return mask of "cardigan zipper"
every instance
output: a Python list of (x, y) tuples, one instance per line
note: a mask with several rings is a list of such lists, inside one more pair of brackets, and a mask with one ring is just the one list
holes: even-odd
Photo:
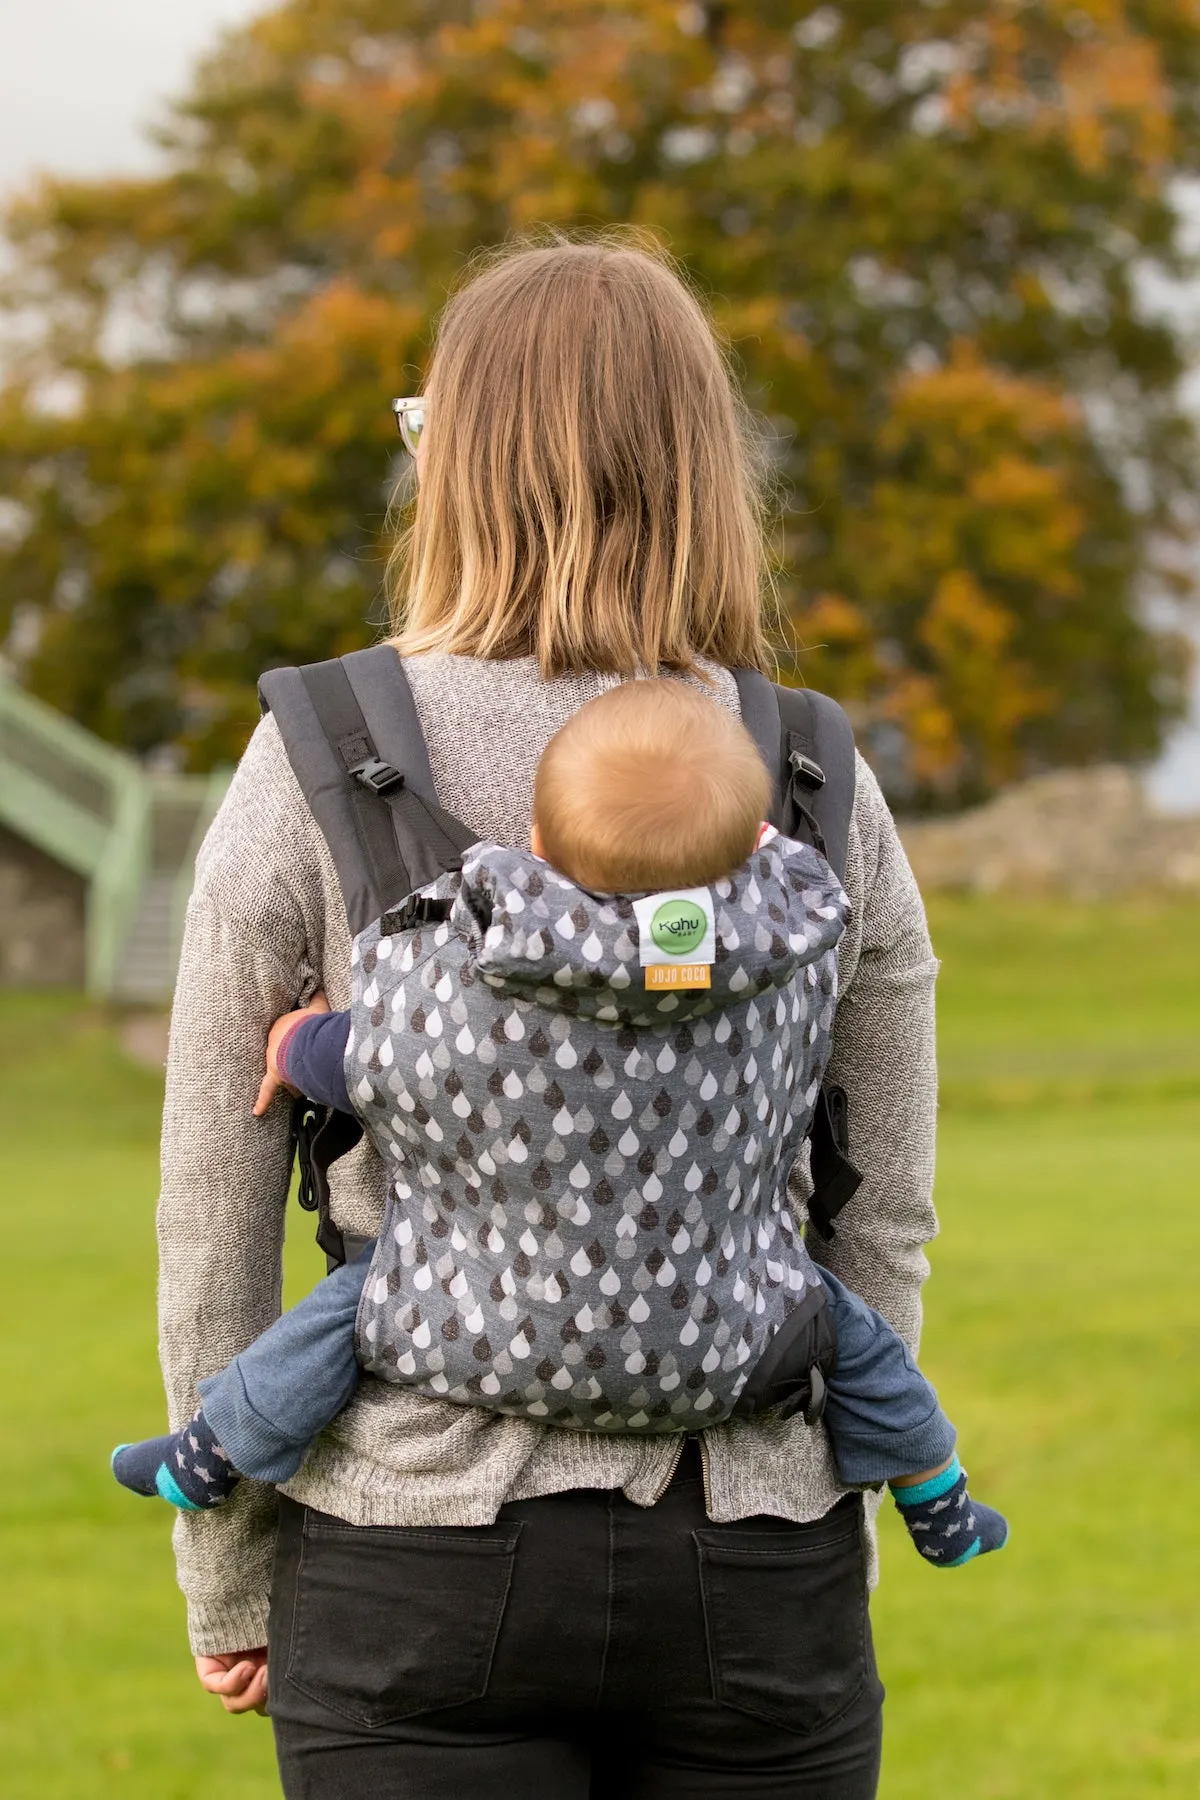
[(710, 1453), (705, 1434), (701, 1432), (693, 1434), (683, 1433), (679, 1438), (668, 1467), (653, 1495), (651, 1504), (656, 1504), (666, 1492), (678, 1468), (686, 1444), (692, 1436), (698, 1445), (701, 1460), (705, 1506), (706, 1513), (711, 1517), (711, 1478)]
[(655, 1504), (662, 1499), (674, 1477), (683, 1453), (684, 1446), (687, 1440), (687, 1433), (679, 1435), (667, 1469), (661, 1481), (652, 1496), (651, 1504)]

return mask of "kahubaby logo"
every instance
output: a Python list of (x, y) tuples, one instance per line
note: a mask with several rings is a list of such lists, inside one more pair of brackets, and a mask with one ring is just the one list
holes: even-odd
[[(708, 888), (654, 893), (633, 902), (639, 930), (639, 959), (641, 966), (648, 969), (699, 967), (707, 969), (715, 959), (716, 942), (714, 904)], [(685, 985), (675, 980), (666, 984), (657, 979), (647, 985)], [(687, 985), (709, 985), (698, 981)]]
[(678, 900), (669, 900), (658, 907), (651, 921), (651, 937), (658, 948), (674, 955), (689, 955), (702, 943), (708, 924), (704, 911), (692, 904)]

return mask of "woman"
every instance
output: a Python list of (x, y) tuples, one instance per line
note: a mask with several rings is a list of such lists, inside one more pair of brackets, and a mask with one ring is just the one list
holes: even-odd
[[(798, 1421), (726, 1423), (691, 1441), (605, 1439), (440, 1403), (370, 1379), (281, 1496), (247, 1481), (219, 1512), (180, 1518), (176, 1546), (200, 1680), (234, 1712), (263, 1706), (269, 1645), (271, 1706), (285, 1794), (295, 1797), (641, 1797), (820, 1794), (824, 1800), (867, 1800), (876, 1792), (882, 1712), (866, 1610), (869, 1544), (862, 1500), (839, 1487), (823, 1433)], [(399, 636), (442, 803), (485, 837), (517, 844), (527, 836), (535, 764), (550, 735), (589, 697), (638, 671), (666, 669), (703, 683), (715, 703), (738, 708), (732, 667), (765, 664), (763, 548), (746, 420), (702, 309), (663, 259), (603, 241), (507, 253), (478, 276), (447, 307), (427, 383), (415, 524), (402, 550)], [(173, 1018), (160, 1209), (162, 1345), (174, 1423), (191, 1414), (197, 1381), (241, 1349), (276, 1315), (290, 1154), (285, 1110), (252, 1119), (267, 1025), (319, 984), (337, 1007), (347, 1004), (350, 942), (333, 866), (268, 717), (257, 729), (198, 862)], [(862, 1188), (825, 1253), (830, 1266), (915, 1344), (932, 1214), (934, 963), (919, 897), (876, 782), (860, 761), (846, 877), (854, 918), (843, 942), (832, 1076), (847, 1090)], [(334, 1216), (347, 1231), (374, 1234), (383, 1208), (379, 1168), (361, 1151), (335, 1181)]]

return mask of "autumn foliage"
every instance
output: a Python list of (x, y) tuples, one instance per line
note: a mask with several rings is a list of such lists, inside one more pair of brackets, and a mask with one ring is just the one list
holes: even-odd
[(652, 0), (291, 0), (227, 40), (171, 119), (162, 177), (139, 182), (45, 183), (12, 208), (11, 305), (42, 323), (0, 399), (0, 611), (14, 621), (13, 652), (29, 685), (107, 736), (144, 751), (171, 744), (195, 767), (235, 755), (254, 716), (253, 677), (262, 666), (350, 649), (379, 629), (385, 507), (399, 468), (389, 398), (419, 390), (433, 317), (473, 251), (534, 227), (633, 222), (664, 239), (710, 300), (762, 422), (777, 500), (783, 667), (849, 703), (865, 748), (901, 796), (942, 801), (973, 795), (1038, 765), (1150, 754), (1179, 693), (1176, 650), (1143, 623), (1142, 598), (1155, 561), (1185, 525), (1191, 443), (1175, 404), (1180, 348), (1138, 299), (1146, 266), (1181, 272), (1171, 185), (1199, 148), (1200, 11), (1168, 0), (886, 0), (812, 6), (752, 0), (709, 6)]

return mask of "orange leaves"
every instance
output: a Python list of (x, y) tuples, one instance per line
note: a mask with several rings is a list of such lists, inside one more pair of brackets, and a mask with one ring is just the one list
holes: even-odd
[(918, 628), (919, 638), (932, 652), (939, 664), (948, 668), (956, 663), (970, 669), (976, 677), (989, 672), (1013, 635), (1016, 622), (1012, 614), (989, 599), (974, 576), (958, 568), (944, 575), (935, 589), (929, 606)]
[(1110, 40), (1080, 44), (1063, 61), (1061, 79), (1065, 134), (1082, 167), (1096, 170), (1113, 156), (1124, 156), (1151, 174), (1162, 167), (1170, 153), (1173, 135), (1169, 93), (1163, 78), (1157, 48), (1152, 42), (1117, 29)]
[(897, 386), (893, 409), (880, 438), (898, 464), (918, 456), (930, 477), (921, 486), (927, 501), (937, 497), (937, 523), (927, 525), (944, 555), (959, 543), (968, 521), (981, 563), (1004, 580), (1035, 581), (1045, 592), (1066, 597), (1078, 591), (1072, 557), (1086, 521), (1072, 490), (1072, 462), (1083, 437), (1078, 407), (1048, 383), (1022, 379), (983, 365), (973, 347), (960, 341), (947, 368), (905, 378)]
[(869, 611), (826, 596), (798, 616), (805, 642), (821, 631), (869, 716), (903, 727), (912, 779), (934, 789), (995, 785), (1020, 770), (1022, 728), (1053, 706), (1059, 671), (1046, 680), (1039, 671), (1038, 620), (1081, 600), (1076, 558), (1086, 518), (1076, 492), (1083, 440), (1078, 409), (1051, 386), (989, 367), (968, 342), (960, 342), (946, 367), (900, 378), (877, 438), (886, 464), (847, 528), (845, 553)]
[(1072, 496), (1070, 468), (1042, 465), (1015, 453), (1001, 453), (994, 462), (972, 473), (967, 492), (981, 515), (981, 537), (989, 563), (1009, 577), (1037, 582), (1050, 595), (1070, 598), (1080, 590), (1072, 559), (1086, 523), (1084, 511)]
[(1070, 493), (1072, 452), (1084, 439), (1077, 406), (1048, 383), (1019, 378), (984, 365), (970, 346), (959, 342), (947, 368), (904, 378), (897, 384), (892, 411), (880, 434), (882, 445), (898, 466), (917, 458), (927, 473), (922, 492), (937, 498), (946, 529), (957, 535), (970, 517), (988, 563), (1018, 578), (1031, 574), (1028, 540), (1037, 539), (1037, 577), (1058, 592), (1074, 591), (1069, 559), (1085, 522)]
[(1053, 705), (1054, 694), (1036, 679), (1033, 663), (1013, 653), (1013, 641), (1018, 632), (1019, 617), (986, 592), (971, 571), (956, 568), (941, 577), (918, 627), (919, 641), (929, 651), (936, 673), (929, 683), (929, 698), (939, 713), (938, 738), (939, 760), (934, 760), (934, 747), (915, 738), (921, 754), (921, 774), (935, 782), (960, 772), (967, 742), (974, 738), (979, 772), (988, 787), (1013, 779), (1021, 764), (1017, 735), (1021, 726)]
[(961, 734), (938, 678), (903, 667), (889, 684), (878, 708), (878, 717), (901, 729), (907, 749), (907, 775), (916, 786), (934, 794), (953, 792), (953, 778), (963, 762)]
[(789, 622), (798, 665), (808, 685), (838, 693), (843, 699), (853, 699), (877, 692), (883, 675), (875, 626), (865, 610), (843, 594), (826, 590), (796, 607)]
[(896, 384), (896, 406), (892, 423), (885, 431), (885, 440), (892, 443), (912, 424), (954, 423), (956, 432), (975, 439), (998, 429), (1002, 432), (1018, 429), (1031, 442), (1038, 442), (1077, 423), (1079, 410), (1069, 395), (1047, 382), (1033, 381), (984, 364), (974, 343), (961, 337), (952, 344), (948, 363), (931, 371), (906, 374)]
[(1176, 147), (1175, 102), (1156, 40), (1132, 20), (1122, 0), (1052, 0), (1051, 4), (1035, 7), (995, 3), (981, 11), (965, 41), (973, 50), (960, 61), (946, 88), (947, 114), (959, 128), (1013, 126), (1063, 141), (1082, 169), (1094, 173), (1118, 161), (1149, 182), (1157, 176)]
[(788, 303), (779, 295), (758, 293), (733, 299), (718, 295), (712, 306), (713, 319), (723, 336), (745, 348), (749, 344), (765, 345), (790, 363), (802, 363), (810, 358), (811, 348), (804, 336), (788, 322)]

